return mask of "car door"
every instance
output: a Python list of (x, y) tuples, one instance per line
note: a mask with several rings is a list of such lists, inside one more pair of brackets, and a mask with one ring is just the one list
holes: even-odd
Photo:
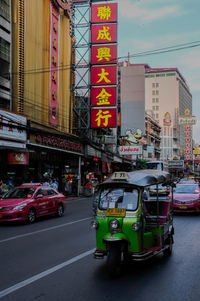
[(45, 189), (43, 188), (39, 188), (35, 195), (36, 205), (37, 215), (40, 216), (49, 214), (48, 203), (48, 197)]
[(57, 209), (57, 205), (58, 193), (56, 193), (56, 191), (50, 188), (46, 188), (46, 190), (48, 197), (48, 209), (50, 213), (55, 213)]

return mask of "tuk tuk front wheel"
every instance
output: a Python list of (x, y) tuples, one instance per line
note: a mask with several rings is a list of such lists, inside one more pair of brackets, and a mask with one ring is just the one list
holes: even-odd
[(168, 245), (168, 249), (167, 247), (163, 252), (164, 256), (167, 257), (171, 256), (173, 247), (173, 239), (172, 235), (169, 235), (166, 242), (169, 246)]
[(107, 263), (109, 274), (114, 277), (120, 276), (122, 267), (121, 262), (121, 249), (119, 247), (113, 246), (109, 249), (107, 257)]

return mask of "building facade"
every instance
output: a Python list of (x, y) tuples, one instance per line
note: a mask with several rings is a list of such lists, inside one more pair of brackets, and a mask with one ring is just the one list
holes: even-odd
[(177, 68), (150, 68), (146, 69), (145, 78), (145, 102), (146, 110), (152, 111), (155, 118), (159, 123), (162, 129), (161, 134), (161, 153), (160, 160), (171, 160), (175, 157), (181, 158), (184, 154), (184, 127), (179, 125), (179, 115), (185, 115), (185, 110), (188, 109), (192, 114), (192, 96), (190, 92), (189, 88), (184, 78), (181, 74)]
[(10, 0), (2, 0), (0, 3), (0, 109), (11, 109), (11, 78), (10, 74), (11, 70), (11, 25), (10, 21), (11, 19), (11, 15)]

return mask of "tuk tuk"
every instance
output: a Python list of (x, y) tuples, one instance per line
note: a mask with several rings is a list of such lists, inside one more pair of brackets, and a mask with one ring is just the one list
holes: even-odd
[(113, 275), (120, 274), (123, 263), (130, 259), (134, 261), (144, 261), (162, 252), (167, 256), (170, 256), (172, 252), (174, 230), (173, 223), (173, 205), (170, 203), (173, 202), (173, 192), (172, 199), (168, 198), (168, 194), (164, 195), (159, 195), (159, 191), (157, 188), (157, 195), (150, 196), (149, 191), (149, 187), (161, 184), (168, 187), (173, 185), (170, 174), (164, 171), (150, 170), (141, 170), (130, 172), (116, 172), (108, 179), (99, 186), (98, 192), (96, 213), (91, 226), (96, 229), (96, 249), (93, 256), (97, 259), (103, 258), (107, 255), (107, 263), (109, 272)]

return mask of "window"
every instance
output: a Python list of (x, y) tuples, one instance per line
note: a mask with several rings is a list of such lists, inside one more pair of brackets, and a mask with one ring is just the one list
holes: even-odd
[(156, 119), (159, 119), (159, 115), (160, 114), (156, 113)]
[(155, 90), (153, 90), (152, 93), (152, 95), (155, 95)]
[(156, 111), (160, 110), (159, 109), (159, 106), (156, 106)]
[(156, 95), (159, 95), (159, 90), (156, 90)]
[(36, 198), (39, 194), (40, 195), (46, 196), (46, 194), (45, 190), (40, 188), (37, 192), (36, 194)]
[(152, 102), (155, 103), (155, 98), (154, 99), (153, 97)]
[(152, 110), (155, 110), (155, 106), (152, 106)]
[(55, 191), (51, 189), (47, 189), (47, 194), (50, 195), (56, 195), (56, 192)]
[(152, 88), (155, 88), (156, 86), (156, 84), (154, 83), (152, 83)]
[(156, 83), (156, 87), (159, 87), (159, 83)]
[(156, 98), (156, 103), (159, 103), (159, 98)]

